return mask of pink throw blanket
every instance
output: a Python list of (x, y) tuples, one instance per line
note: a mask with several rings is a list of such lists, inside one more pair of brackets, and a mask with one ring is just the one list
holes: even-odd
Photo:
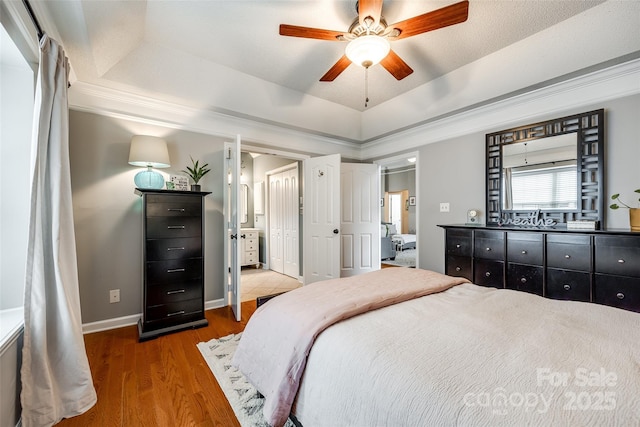
[(456, 278), (425, 270), (405, 268), (389, 268), (357, 276), (314, 283), (279, 296), (256, 310), (246, 327), (232, 362), (265, 397), (264, 414), (266, 421), (277, 427), (284, 425), (289, 415), (305, 366), (307, 357), (316, 338), (324, 329), (340, 321), (365, 312), (444, 290), (468, 281), (463, 278)]

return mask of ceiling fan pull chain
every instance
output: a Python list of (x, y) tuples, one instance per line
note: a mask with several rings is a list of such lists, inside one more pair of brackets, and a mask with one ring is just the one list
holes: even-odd
[(369, 100), (368, 93), (368, 67), (366, 67), (365, 70), (365, 108), (367, 108)]

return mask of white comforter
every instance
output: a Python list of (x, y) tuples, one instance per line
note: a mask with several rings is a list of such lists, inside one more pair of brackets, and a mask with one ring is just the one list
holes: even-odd
[(640, 426), (640, 314), (595, 304), (550, 300), (519, 292), (462, 284), (446, 291), (377, 310), (340, 322), (319, 335), (310, 353), (293, 411), (303, 426), (390, 426), (503, 425)]

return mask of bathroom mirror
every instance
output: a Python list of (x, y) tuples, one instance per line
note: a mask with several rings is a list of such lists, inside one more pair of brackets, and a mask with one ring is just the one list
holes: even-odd
[[(488, 225), (516, 224), (518, 219), (536, 217), (536, 222), (561, 226), (572, 220), (583, 220), (596, 221), (602, 226), (604, 210), (604, 189), (603, 176), (604, 154), (604, 109), (592, 111), (492, 133), (486, 135), (486, 208)], [(540, 174), (537, 178), (531, 178), (525, 194), (514, 187), (513, 170), (518, 170), (521, 176)], [(554, 185), (548, 180), (559, 179), (561, 174), (566, 181), (561, 196), (539, 197), (553, 192)], [(568, 193), (574, 193), (576, 198), (568, 197)], [(538, 189), (533, 185), (537, 179)]]
[(245, 184), (241, 184), (240, 204), (240, 221), (243, 225), (248, 222), (248, 186)]

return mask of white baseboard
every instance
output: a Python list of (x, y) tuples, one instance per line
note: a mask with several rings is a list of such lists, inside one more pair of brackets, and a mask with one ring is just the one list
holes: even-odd
[[(129, 326), (136, 325), (143, 314), (142, 313), (94, 322), (82, 324), (83, 334), (85, 334), (103, 331)], [(205, 302), (205, 310), (220, 308), (226, 306), (226, 301), (224, 298)]]

